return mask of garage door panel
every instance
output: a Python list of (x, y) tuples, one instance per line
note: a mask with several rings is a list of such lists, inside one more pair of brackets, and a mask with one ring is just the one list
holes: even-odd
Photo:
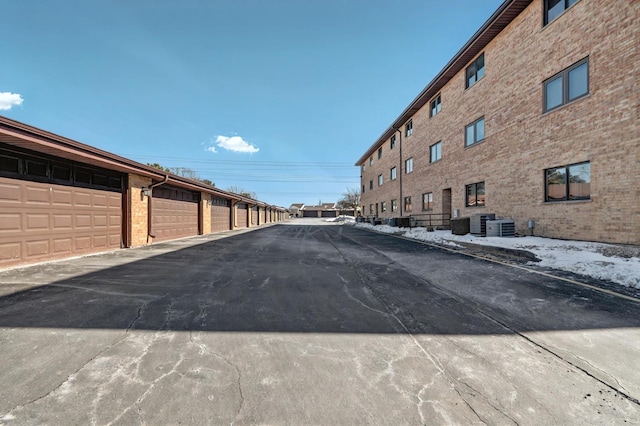
[[(101, 251), (121, 246), (122, 207), (121, 194), (103, 190), (80, 188), (4, 178), (0, 178), (0, 266), (4, 266)], [(99, 200), (109, 200), (92, 205), (91, 200), (92, 194), (96, 194)], [(80, 206), (74, 203), (78, 200), (82, 202)]]
[(48, 188), (38, 187), (31, 184), (27, 184), (25, 188), (25, 200), (27, 204), (49, 204), (49, 196), (50, 192)]
[(22, 228), (21, 224), (22, 222), (20, 213), (0, 213), (0, 233), (7, 232), (16, 231), (20, 232)]
[(52, 201), (53, 205), (58, 206), (62, 205), (63, 206), (71, 206), (73, 203), (73, 195), (72, 191), (58, 189), (52, 193)]
[(108, 205), (108, 197), (102, 194), (92, 194), (92, 206), (97, 207), (107, 207)]
[(19, 204), (22, 200), (21, 196), (22, 192), (20, 186), (15, 184), (2, 183), (0, 186), (0, 203), (14, 203)]
[(211, 205), (211, 228), (212, 232), (219, 231), (223, 231), (230, 230), (230, 206), (226, 205)]

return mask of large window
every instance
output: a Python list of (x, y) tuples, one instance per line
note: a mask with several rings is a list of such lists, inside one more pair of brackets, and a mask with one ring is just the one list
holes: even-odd
[(370, 204), (369, 208), (369, 212), (370, 214), (374, 214), (374, 205), (372, 204)]
[(471, 63), (471, 64), (466, 70), (466, 89), (472, 86), (484, 76), (484, 53)]
[(436, 144), (430, 146), (430, 162), (433, 163), (440, 160), (442, 157), (441, 146), (441, 142), (437, 142)]
[(393, 212), (397, 212), (398, 208), (397, 204), (397, 200), (393, 199), (395, 200), (391, 200), (391, 211)]
[(412, 205), (411, 196), (406, 196), (408, 197), (404, 197), (404, 211), (407, 212), (411, 212), (412, 210)]
[(426, 193), (422, 194), (422, 204), (423, 202), (422, 210), (425, 211), (429, 211), (433, 209), (433, 192), (428, 192), (430, 193)]
[(381, 209), (381, 212), (386, 212), (387, 208), (386, 205), (386, 201), (382, 201), (380, 205)]
[(370, 180), (369, 185), (370, 190), (373, 190), (373, 180)]
[(369, 165), (372, 166), (373, 166), (374, 160), (372, 155), (369, 160)]
[(439, 93), (430, 103), (430, 116), (432, 117), (439, 113), (441, 110), (441, 96)]
[(546, 25), (555, 19), (563, 13), (567, 9), (580, 0), (544, 0), (544, 24)]
[(395, 180), (397, 176), (396, 169), (396, 167), (394, 167), (390, 169), (390, 180)]
[(477, 182), (466, 186), (466, 201), (465, 205), (468, 207), (485, 206), (485, 182)]
[(382, 157), (382, 148), (381, 146), (378, 150), (378, 159), (381, 159)]
[(381, 173), (378, 177), (378, 185), (381, 186), (383, 185), (383, 176)]
[(484, 140), (485, 136), (485, 121), (483, 117), (466, 126), (465, 131), (465, 146), (468, 147)]
[(391, 135), (390, 144), (390, 149), (394, 149), (396, 145), (396, 137), (395, 133), (392, 137)]
[(586, 58), (566, 69), (544, 82), (544, 111), (546, 112), (561, 106), (567, 103), (580, 98), (588, 94), (589, 92), (588, 58)]
[(579, 200), (585, 200), (590, 199), (590, 162), (581, 163), (558, 167), (545, 170), (545, 201), (551, 202), (556, 201)]
[(405, 161), (405, 170), (407, 174), (412, 172), (413, 170), (413, 158), (410, 158)]
[(405, 128), (405, 134), (407, 137), (412, 135), (413, 131), (413, 127), (412, 120), (410, 120), (406, 123)]

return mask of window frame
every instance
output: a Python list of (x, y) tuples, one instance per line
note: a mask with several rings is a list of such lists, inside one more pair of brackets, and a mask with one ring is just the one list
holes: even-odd
[[(465, 90), (473, 86), (481, 80), (485, 75), (485, 63), (484, 52), (483, 52), (475, 58), (465, 69)], [(470, 84), (470, 71), (472, 71), (474, 80)], [(478, 62), (482, 61), (482, 66), (478, 69)], [(483, 74), (478, 77), (479, 71)]]
[(397, 212), (398, 210), (397, 200), (396, 199), (392, 199), (391, 202), (391, 212)]
[(391, 136), (390, 141), (390, 149), (394, 149), (396, 145), (396, 136), (395, 134)]
[(381, 146), (378, 150), (378, 159), (381, 159), (382, 157), (382, 150), (383, 150)]
[(386, 212), (386, 201), (381, 201), (380, 206), (381, 212)]
[(390, 169), (390, 180), (393, 181), (397, 179), (397, 168), (395, 166)]
[(373, 156), (374, 155), (370, 156), (369, 162), (369, 166), (373, 166), (374, 162)]
[(411, 118), (405, 125), (405, 136), (408, 137), (412, 135), (413, 133), (413, 123)]
[(561, 16), (568, 10), (581, 0), (559, 0), (564, 4), (564, 8), (558, 15), (551, 19), (549, 19), (549, 0), (543, 0), (543, 27), (548, 25), (557, 19)]
[[(430, 155), (429, 160), (430, 158), (430, 163), (434, 163), (440, 161), (442, 158), (442, 141), (438, 141), (429, 147), (429, 151)], [(437, 148), (436, 154), (440, 153), (439, 154), (435, 160), (434, 157), (434, 148), (438, 147)]]
[[(543, 81), (542, 85), (543, 91), (543, 114), (557, 109), (586, 97), (590, 94), (590, 76), (589, 57), (585, 57), (547, 79)], [(586, 92), (583, 93), (575, 97), (571, 98), (569, 92), (570, 86), (569, 73), (586, 64)], [(561, 103), (550, 108), (547, 105), (548, 97), (547, 88), (550, 83), (555, 81), (559, 78), (562, 78), (562, 101)]]
[(378, 175), (378, 185), (379, 187), (382, 186), (384, 181), (383, 174), (379, 174), (381, 175)]
[(433, 117), (438, 114), (441, 110), (442, 106), (441, 93), (438, 93), (430, 102), (430, 107), (429, 114), (430, 112), (430, 117)]
[[(589, 186), (591, 183), (591, 172), (590, 161), (584, 161), (582, 162), (569, 164), (548, 168), (544, 170), (544, 202), (547, 203), (570, 202), (581, 201), (591, 201), (591, 194), (590, 187), (588, 196), (571, 197), (571, 177), (570, 168), (578, 166), (589, 165)], [(554, 170), (558, 170), (560, 169), (564, 169), (565, 175), (565, 189), (563, 198), (553, 199), (549, 199), (549, 186), (548, 179), (549, 175), (548, 172)]]
[(403, 200), (404, 213), (405, 212), (412, 212), (412, 201), (411, 196), (405, 196)]
[(405, 174), (409, 174), (413, 172), (414, 166), (413, 161), (413, 157), (411, 157), (405, 160)]
[[(427, 192), (422, 194), (422, 211), (432, 211), (433, 209), (433, 192)], [(427, 200), (425, 203), (425, 196), (427, 196)]]
[(372, 190), (373, 190), (373, 180), (370, 180), (369, 183), (369, 189)]
[[(473, 122), (465, 126), (465, 148), (473, 146), (482, 142), (486, 139), (486, 125), (485, 116), (482, 116)], [(483, 139), (477, 139), (478, 133), (477, 128), (477, 124), (481, 122), (483, 123)], [(468, 143), (467, 137), (468, 133), (468, 129), (473, 126), (473, 134), (474, 132), (473, 141), (474, 142)]]
[[(481, 181), (470, 184), (465, 185), (465, 207), (472, 208), (478, 207), (482, 207), (486, 206), (486, 188), (485, 181)], [(474, 193), (475, 203), (470, 205), (469, 201), (470, 199), (469, 195), (469, 191), (470, 187), (474, 189)], [(481, 204), (479, 203), (478, 198), (478, 189), (481, 184), (482, 186), (482, 192), (484, 196)]]

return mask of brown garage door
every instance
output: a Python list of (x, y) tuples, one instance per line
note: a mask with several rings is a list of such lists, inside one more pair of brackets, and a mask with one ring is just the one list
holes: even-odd
[(152, 212), (152, 230), (151, 234), (155, 237), (155, 241), (160, 241), (192, 236), (199, 234), (199, 194), (177, 188), (166, 186), (161, 186), (153, 189)]
[(248, 212), (248, 208), (247, 204), (243, 203), (238, 203), (236, 206), (236, 227), (239, 228), (246, 228), (247, 226)]
[(0, 266), (6, 266), (47, 260), (120, 248), (122, 235), (122, 194), (114, 191), (84, 188), (0, 177)]
[(230, 200), (221, 198), (214, 197), (212, 200), (211, 211), (211, 231), (214, 232), (230, 230), (231, 229), (230, 214)]
[(260, 217), (260, 223), (263, 224), (267, 222), (266, 215), (266, 208), (262, 207), (259, 211)]
[(318, 211), (312, 210), (302, 210), (302, 217), (318, 217)]

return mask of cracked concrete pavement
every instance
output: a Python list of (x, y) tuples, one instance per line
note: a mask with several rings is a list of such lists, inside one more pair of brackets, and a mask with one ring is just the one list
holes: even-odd
[(0, 425), (61, 424), (496, 424), (638, 424), (640, 420), (640, 374), (635, 366), (640, 354), (640, 303), (621, 299), (530, 272), (351, 227), (300, 220), (247, 232), (230, 232), (68, 260), (0, 271)]

